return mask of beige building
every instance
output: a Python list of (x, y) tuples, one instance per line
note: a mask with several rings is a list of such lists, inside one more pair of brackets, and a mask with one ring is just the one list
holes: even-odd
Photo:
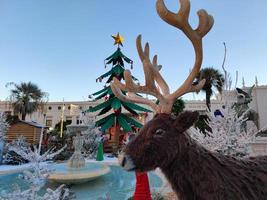
[[(255, 86), (252, 92), (252, 99), (253, 99), (249, 106), (258, 113), (259, 117), (259, 129), (261, 129), (267, 126), (267, 86), (263, 85), (265, 86)], [(232, 91), (227, 92), (222, 96), (218, 95), (217, 97), (216, 95), (216, 99), (211, 100), (211, 111), (216, 111), (214, 110), (218, 109), (222, 110), (222, 106), (224, 105), (225, 100), (230, 104), (231, 104), (237, 101), (237, 94), (238, 94), (236, 90), (232, 90)], [(205, 113), (207, 108), (206, 109), (205, 101), (193, 100), (189, 100), (191, 101), (186, 101), (185, 109), (188, 110), (196, 110)], [(246, 87), (242, 89), (246, 91), (250, 88)]]
[[(55, 127), (55, 125), (61, 121), (63, 115), (63, 120), (69, 123), (70, 124), (78, 124), (81, 117), (81, 113), (84, 111), (88, 110), (89, 108), (94, 107), (100, 103), (104, 101), (102, 100), (98, 100), (100, 101), (83, 101), (61, 102), (47, 102), (43, 110), (35, 112), (31, 115), (27, 115), (25, 121), (32, 121), (51, 127)], [(5, 112), (9, 114), (14, 114), (13, 111), (12, 107), (10, 103), (6, 101), (0, 101), (0, 111)], [(91, 118), (95, 120), (98, 120), (99, 116), (97, 116), (98, 112), (91, 113), (87, 112), (86, 115)], [(143, 124), (145, 121), (144, 116), (142, 115), (138, 120), (142, 122)], [(127, 113), (129, 112), (124, 109), (122, 111), (123, 113)], [(110, 113), (106, 113), (106, 114), (101, 116), (101, 118), (104, 117)], [(150, 119), (150, 115), (154, 115), (152, 113), (148, 113), (149, 117)], [(142, 106), (147, 108), (150, 109), (146, 106), (142, 105)]]
[[(48, 102), (45, 106), (43, 110), (44, 111), (38, 111), (26, 116), (26, 121), (34, 121), (47, 126), (51, 127), (55, 127), (55, 125), (61, 121), (63, 115), (63, 120), (68, 122), (71, 123), (76, 124), (80, 117), (82, 111), (84, 111), (92, 107), (96, 106), (99, 102), (83, 101), (74, 101), (72, 102)], [(6, 101), (0, 101), (0, 111), (5, 112), (12, 114), (13, 114), (13, 110), (11, 105)], [(95, 118), (96, 117), (96, 113), (87, 113), (90, 117)]]
[[(44, 124), (48, 126), (53, 127), (60, 121), (63, 113), (64, 120), (74, 124), (78, 122), (82, 111), (84, 111), (98, 104), (104, 100), (98, 101), (83, 101), (61, 102), (48, 102), (45, 107), (43, 112), (36, 112), (26, 117), (26, 121), (35, 121), (41, 124)], [(267, 86), (255, 86), (252, 93), (253, 99), (250, 106), (259, 114), (259, 127), (260, 129), (267, 125)], [(222, 110), (223, 103), (225, 98), (230, 103), (236, 102), (237, 93), (234, 89), (224, 94), (224, 96), (218, 96), (213, 100), (211, 102), (211, 110), (214, 111), (218, 109)], [(185, 100), (185, 110), (195, 110), (205, 113), (207, 109), (204, 101), (196, 100)], [(4, 111), (13, 114), (12, 107), (8, 102), (4, 101), (0, 101), (0, 111)], [(152, 118), (153, 113), (148, 113), (146, 119), (140, 117), (140, 122), (144, 122)], [(97, 113), (88, 113), (86, 114), (94, 119), (98, 119)], [(126, 109), (121, 112), (127, 113)], [(141, 106), (148, 107), (143, 105)]]

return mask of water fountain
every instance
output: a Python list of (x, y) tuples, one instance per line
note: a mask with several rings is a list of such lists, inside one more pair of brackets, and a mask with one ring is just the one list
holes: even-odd
[(68, 167), (72, 168), (76, 168), (78, 169), (85, 166), (85, 159), (81, 152), (83, 145), (83, 136), (81, 136), (81, 132), (86, 130), (89, 127), (86, 125), (68, 125), (67, 128), (67, 130), (69, 134), (76, 133), (77, 136), (74, 136), (73, 138), (73, 142), (74, 150), (75, 150), (73, 154), (69, 160), (68, 163)]
[(77, 124), (72, 124), (67, 126), (67, 134), (73, 135), (73, 142), (74, 152), (70, 159), (69, 159), (67, 163), (54, 165), (55, 170), (50, 174), (48, 178), (51, 182), (55, 182), (67, 184), (77, 183), (81, 183), (93, 180), (110, 172), (110, 167), (101, 163), (97, 162), (92, 163), (92, 162), (86, 164), (85, 159), (82, 153), (82, 149), (84, 141), (84, 136), (82, 136), (82, 132), (88, 129), (91, 125)]

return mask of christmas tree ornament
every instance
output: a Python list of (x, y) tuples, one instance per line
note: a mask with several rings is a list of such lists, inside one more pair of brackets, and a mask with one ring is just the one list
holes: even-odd
[(118, 32), (116, 36), (113, 35), (112, 37), (114, 40), (114, 45), (118, 45), (118, 47), (121, 46), (123, 46), (123, 43), (124, 39)]

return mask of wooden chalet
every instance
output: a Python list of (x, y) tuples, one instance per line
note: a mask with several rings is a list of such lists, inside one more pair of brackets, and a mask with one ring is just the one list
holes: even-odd
[(40, 137), (42, 129), (44, 126), (35, 122), (19, 121), (11, 125), (7, 133), (6, 138), (7, 136), (7, 141), (10, 142), (15, 139), (21, 136), (25, 137), (26, 141), (30, 144), (38, 144), (39, 142)]

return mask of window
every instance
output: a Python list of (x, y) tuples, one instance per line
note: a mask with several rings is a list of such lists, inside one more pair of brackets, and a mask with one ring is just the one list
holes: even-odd
[(61, 110), (61, 106), (58, 106), (58, 110)]
[(4, 113), (6, 116), (10, 116), (11, 115), (11, 111), (5, 111)]
[(50, 106), (49, 105), (48, 110), (52, 110), (52, 107)]
[(66, 121), (67, 125), (73, 124), (72, 123), (72, 117), (66, 117)]
[(52, 127), (52, 119), (47, 119), (46, 122), (46, 126), (51, 127)]
[(80, 124), (80, 118), (78, 117), (76, 117), (76, 124)]

